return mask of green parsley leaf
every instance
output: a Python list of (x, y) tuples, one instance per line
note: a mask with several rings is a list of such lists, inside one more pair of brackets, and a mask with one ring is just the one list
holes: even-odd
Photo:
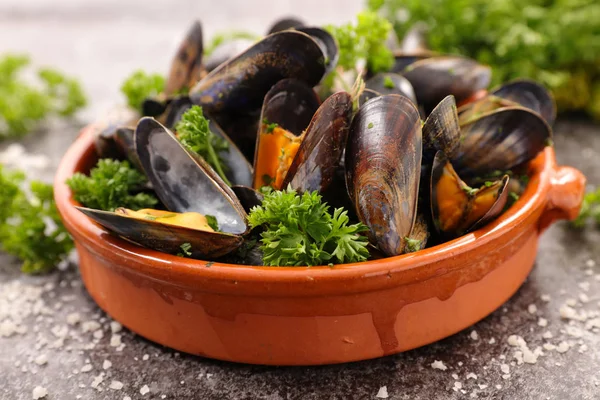
[(119, 207), (123, 207), (135, 210), (146, 208), (150, 208), (159, 202), (153, 194), (142, 193), (132, 194), (148, 181), (142, 173), (131, 167), (127, 161), (118, 161), (110, 159), (101, 159), (91, 171), (89, 177), (81, 173), (76, 173), (66, 182), (73, 192), (74, 199), (87, 207), (100, 210), (113, 211)]
[(316, 192), (306, 192), (300, 195), (289, 187), (283, 191), (271, 191), (265, 195), (262, 205), (253, 208), (248, 217), (249, 224), (253, 229), (260, 226), (265, 229), (261, 234), (261, 248), (265, 265), (274, 266), (312, 266), (333, 263), (361, 262), (367, 259), (369, 255), (367, 247), (368, 239), (360, 233), (367, 231), (367, 227), (361, 223), (350, 225), (347, 213), (343, 208), (334, 209), (333, 215), (329, 213), (329, 206), (322, 202), (322, 197)]
[(406, 243), (406, 251), (407, 253), (414, 252), (421, 250), (422, 240), (414, 239), (413, 239), (409, 237), (405, 237), (404, 239)]
[(385, 76), (384, 79), (384, 87), (391, 89), (394, 89), (395, 86), (393, 81), (390, 76)]
[(165, 78), (159, 74), (148, 74), (142, 70), (137, 70), (132, 73), (124, 82), (121, 87), (121, 91), (127, 99), (127, 103), (132, 108), (141, 111), (143, 102), (148, 98), (156, 96), (163, 92), (165, 85)]
[(227, 169), (223, 159), (219, 153), (228, 150), (229, 146), (226, 140), (214, 134), (209, 127), (209, 120), (204, 117), (202, 108), (196, 105), (194, 105), (184, 113), (181, 119), (176, 125), (175, 129), (178, 135), (179, 140), (183, 144), (190, 150), (196, 153), (206, 160), (211, 167), (216, 171), (226, 184), (231, 185), (225, 174)]
[(208, 224), (215, 232), (219, 231), (219, 227), (218, 222), (215, 216), (209, 215), (205, 215)]
[(212, 54), (215, 49), (222, 44), (236, 39), (247, 39), (253, 41), (260, 40), (260, 36), (249, 32), (243, 31), (230, 31), (228, 32), (224, 32), (218, 33), (212, 37), (210, 43), (205, 47), (204, 52), (204, 57), (207, 57)]
[(266, 133), (272, 133), (276, 127), (280, 126), (276, 123), (269, 123), (269, 122), (265, 117), (263, 120), (263, 124), (267, 125), (266, 126)]
[(48, 68), (42, 68), (37, 71), (38, 85), (21, 78), (30, 62), (29, 58), (25, 56), (8, 54), (0, 58), (0, 139), (6, 138), (19, 137), (36, 128), (40, 122), (49, 116), (56, 115), (63, 117), (69, 117), (86, 104), (86, 100), (80, 85), (76, 80), (69, 78), (55, 70)]
[(25, 175), (21, 172), (6, 171), (0, 164), (0, 230), (0, 242), (2, 250), (17, 257), (23, 261), (21, 269), (24, 273), (34, 274), (46, 272), (52, 269), (62, 260), (66, 257), (73, 247), (73, 243), (61, 220), (53, 199), (53, 189), (51, 185), (37, 181), (32, 181), (27, 190), (21, 189), (25, 184)]
[(178, 253), (177, 255), (181, 257), (190, 257), (192, 254), (192, 252), (190, 251), (192, 247), (190, 243), (186, 242), (187, 243), (183, 243), (180, 247), (182, 251), (183, 252)]

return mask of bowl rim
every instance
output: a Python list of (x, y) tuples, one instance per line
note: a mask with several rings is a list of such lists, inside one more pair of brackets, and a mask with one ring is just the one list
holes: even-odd
[[(95, 155), (94, 144), (94, 132), (97, 124), (90, 124), (83, 128), (79, 136), (68, 149), (60, 162), (54, 180), (54, 193), (57, 207), (65, 225), (74, 237), (76, 244), (79, 240), (89, 250), (108, 259), (131, 272), (150, 277), (156, 280), (188, 286), (217, 281), (232, 283), (236, 286), (240, 283), (279, 284), (303, 283), (305, 287), (315, 287), (319, 283), (362, 280), (366, 278), (381, 278), (411, 272), (410, 277), (401, 280), (405, 283), (414, 282), (415, 276), (420, 280), (425, 280), (441, 273), (435, 265), (443, 261), (459, 258), (483, 246), (491, 249), (490, 245), (506, 243), (506, 234), (517, 228), (532, 224), (532, 218), (537, 222), (548, 201), (547, 196), (556, 165), (554, 149), (548, 146), (529, 163), (528, 172), (530, 179), (526, 189), (513, 206), (492, 222), (477, 230), (447, 242), (414, 253), (357, 263), (339, 264), (334, 266), (294, 267), (275, 267), (232, 264), (184, 258), (141, 247), (112, 234), (73, 207), (80, 204), (73, 199), (71, 191), (64, 181), (82, 168)], [(381, 288), (382, 278), (380, 284), (368, 285), (370, 289)], [(455, 269), (466, 267), (468, 263), (451, 267)]]

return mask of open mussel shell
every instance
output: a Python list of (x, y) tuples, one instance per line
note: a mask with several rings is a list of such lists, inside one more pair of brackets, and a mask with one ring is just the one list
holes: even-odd
[(98, 122), (92, 125), (94, 141), (94, 145), (98, 158), (113, 158), (117, 159), (125, 156), (125, 153), (115, 141), (115, 133), (120, 128), (136, 122), (139, 117), (138, 113), (129, 108), (123, 106), (111, 110)]
[(188, 31), (184, 39), (180, 45), (172, 62), (168, 78), (165, 84), (164, 94), (170, 96), (179, 93), (183, 90), (188, 89), (200, 79), (200, 68), (202, 63), (203, 47), (203, 39), (202, 26), (199, 21), (195, 21)]
[(482, 115), (468, 124), (461, 126), (461, 142), (458, 153), (452, 160), (458, 172), (467, 177), (479, 175), (483, 176), (497, 170), (504, 171), (531, 160), (546, 146), (552, 135), (551, 129), (540, 115), (528, 109), (520, 107), (506, 107)]
[(209, 113), (226, 109), (238, 112), (252, 111), (260, 108), (265, 95), (274, 84), (285, 78), (295, 78), (312, 87), (321, 80), (325, 72), (325, 55), (315, 40), (308, 35), (301, 32), (289, 30), (270, 35), (258, 42), (238, 56), (222, 64), (201, 80), (190, 92), (190, 97), (194, 103), (200, 105)]
[(302, 192), (316, 190), (320, 192), (326, 190), (333, 180), (345, 147), (349, 128), (352, 117), (352, 99), (350, 94), (346, 92), (339, 92), (328, 97), (315, 113), (307, 129), (303, 140), (284, 178), (282, 187), (286, 188), (289, 184), (295, 190)]
[(368, 79), (365, 83), (366, 88), (370, 89), (381, 94), (381, 95), (396, 94), (402, 95), (408, 98), (416, 104), (416, 97), (411, 83), (401, 75), (393, 73), (379, 73)]
[(246, 213), (233, 192), (204, 160), (186, 149), (169, 130), (152, 118), (142, 118), (139, 122), (135, 132), (136, 147), (141, 164), (158, 197), (170, 211), (179, 212), (196, 212), (201, 214), (214, 216), (217, 220), (220, 230), (227, 233), (242, 234), (247, 232)]
[(169, 105), (173, 98), (167, 97), (163, 94), (158, 95), (160, 96), (146, 98), (142, 103), (141, 107), (143, 116), (158, 117), (164, 114), (169, 106)]
[(115, 131), (114, 135), (114, 139), (115, 143), (123, 153), (128, 161), (137, 169), (140, 171), (143, 171), (135, 147), (134, 128), (128, 127), (120, 127)]
[(427, 154), (427, 163), (431, 162), (434, 156), (437, 151), (442, 151), (450, 157), (455, 155), (460, 145), (460, 136), (461, 136), (458, 119), (456, 104), (452, 95), (446, 97), (434, 108), (425, 121), (422, 128), (423, 140), (424, 154)]
[(491, 182), (479, 189), (471, 189), (458, 175), (447, 157), (440, 150), (434, 158), (430, 183), (430, 197), (432, 217), (437, 230), (447, 237), (456, 237), (470, 231), (474, 230), (492, 220), (502, 212), (508, 200), (508, 193), (507, 186), (510, 178), (506, 175), (500, 180)]
[(398, 95), (387, 95), (371, 99), (360, 107), (351, 124), (345, 156), (346, 180), (349, 195), (353, 202), (359, 219), (369, 227), (371, 240), (388, 256), (405, 253), (405, 238), (410, 236), (415, 221), (418, 198), (422, 149), (421, 122), (418, 110), (408, 98)]
[(518, 79), (513, 81), (506, 83), (491, 91), (491, 95), (499, 97), (519, 104), (524, 107), (532, 110), (541, 115), (550, 126), (554, 123), (556, 116), (556, 105), (552, 94), (543, 86), (535, 81), (523, 79)]
[(254, 171), (253, 188), (259, 188), (275, 178), (275, 171), (284, 145), (291, 145), (285, 139), (268, 131), (270, 124), (274, 124), (297, 137), (301, 135), (309, 124), (319, 106), (319, 100), (313, 89), (301, 81), (293, 79), (286, 79), (280, 81), (271, 88), (264, 98), (256, 140), (256, 148), (254, 156)]
[(325, 69), (326, 67), (325, 75), (329, 74), (336, 66), (339, 58), (339, 49), (335, 40), (331, 34), (322, 28), (316, 27), (297, 27), (296, 30), (304, 33), (312, 37), (320, 47), (325, 57)]
[(296, 29), (305, 26), (305, 23), (299, 19), (294, 17), (286, 17), (277, 20), (271, 25), (266, 34), (270, 34), (291, 29)]
[(478, 100), (465, 104), (458, 108), (459, 124), (461, 125), (465, 125), (480, 117), (482, 115), (502, 108), (519, 106), (519, 104), (510, 100), (492, 95), (488, 95)]
[(491, 79), (491, 68), (480, 64), (471, 59), (457, 56), (438, 56), (417, 61), (411, 64), (403, 70), (402, 75), (409, 80), (414, 89), (418, 103), (424, 105), (426, 112), (430, 110), (448, 95), (454, 95), (457, 103), (471, 96), (479, 90), (487, 88)]
[(133, 218), (126, 215), (113, 212), (77, 207), (83, 213), (110, 231), (136, 244), (159, 251), (175, 255), (182, 252), (181, 246), (187, 242), (191, 245), (190, 250), (193, 258), (213, 258), (222, 256), (231, 252), (239, 247), (243, 241), (242, 236), (219, 232), (212, 232), (165, 224), (151, 220)]

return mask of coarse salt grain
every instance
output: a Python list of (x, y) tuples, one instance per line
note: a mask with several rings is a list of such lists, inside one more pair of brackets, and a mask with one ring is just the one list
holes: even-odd
[(583, 303), (587, 303), (589, 302), (589, 298), (585, 293), (581, 293), (580, 295), (579, 293), (579, 300)]
[(118, 347), (122, 344), (121, 341), (121, 335), (117, 334), (112, 334), (110, 341), (110, 346), (113, 347)]
[(47, 396), (48, 392), (46, 388), (39, 386), (37, 386), (33, 389), (32, 394), (32, 398), (35, 400), (43, 398)]
[(92, 321), (86, 321), (81, 324), (82, 333), (93, 332), (97, 330), (101, 327), (100, 324), (96, 321), (90, 320)]
[(381, 398), (386, 399), (389, 397), (388, 394), (387, 387), (385, 386), (381, 386), (376, 396), (377, 398)]
[(122, 399), (125, 400), (132, 400), (131, 397), (127, 396), (126, 396)]
[(458, 380), (459, 376), (458, 378), (458, 374), (454, 373), (451, 375), (453, 379)]
[(431, 367), (434, 369), (438, 369), (443, 371), (447, 370), (447, 368), (442, 361), (436, 360), (431, 364)]
[(483, 390), (487, 388), (489, 386), (486, 384), (479, 384), (478, 386), (480, 390)]
[(478, 340), (479, 338), (478, 334), (474, 329), (470, 334), (470, 338), (473, 340)]
[(81, 372), (88, 372), (92, 370), (93, 369), (92, 365), (88, 363), (89, 364), (85, 364), (81, 369)]
[(545, 350), (551, 351), (556, 349), (556, 346), (550, 343), (546, 343), (542, 345)]
[(564, 341), (563, 341), (557, 346), (556, 351), (560, 353), (564, 353), (568, 351), (570, 347), (568, 343)]
[(117, 390), (121, 390), (123, 387), (124, 386), (122, 382), (114, 380), (110, 383), (109, 387), (110, 389)]
[(472, 379), (477, 380), (477, 375), (473, 373), (468, 373), (466, 376), (467, 381), (468, 379)]
[(586, 262), (586, 266), (589, 268), (593, 268), (596, 264), (594, 260), (592, 259), (588, 259)]
[(34, 362), (38, 365), (43, 365), (47, 363), (48, 361), (48, 359), (46, 355), (44, 354), (42, 354), (35, 358)]
[(147, 361), (149, 359), (149, 355), (148, 354), (144, 354), (142, 358), (142, 360)]
[(93, 388), (98, 389), (96, 390), (101, 391), (100, 385), (103, 381), (104, 377), (104, 373), (101, 373), (101, 374), (93, 378), (93, 380), (90, 386)]
[(540, 297), (542, 301), (546, 302), (550, 302), (551, 300), (551, 296), (548, 294), (542, 294)]
[(102, 366), (104, 370), (105, 370), (109, 369), (112, 365), (112, 363), (108, 360), (104, 360), (103, 365), (104, 366)]
[(122, 330), (122, 326), (119, 322), (115, 321), (111, 321), (110, 326), (111, 332), (113, 333), (117, 333), (121, 331)]
[(490, 338), (488, 342), (490, 344), (495, 344), (496, 342), (495, 338)]
[(544, 318), (539, 318), (538, 323), (538, 325), (542, 327), (546, 327), (548, 325), (548, 321)]
[(575, 299), (569, 298), (571, 299), (567, 299), (565, 303), (566, 303), (567, 306), (574, 307), (577, 305), (577, 301)]
[(144, 386), (143, 385), (141, 389), (140, 387), (140, 394), (145, 395), (150, 392), (149, 386), (145, 385)]
[(67, 315), (66, 320), (66, 322), (70, 325), (75, 325), (80, 322), (81, 318), (79, 313), (75, 312)]
[(582, 281), (584, 282), (581, 282), (577, 285), (584, 291), (589, 291), (590, 286), (590, 282), (586, 281)]
[(552, 333), (549, 331), (547, 331), (543, 333), (542, 337), (545, 339), (549, 339), (553, 337)]
[(462, 390), (462, 383), (458, 381), (457, 380), (454, 384), (453, 390), (456, 391), (460, 390), (461, 388)]
[(509, 365), (505, 364), (501, 364), (500, 367), (501, 371), (505, 374), (507, 374), (510, 372), (510, 368)]
[(528, 312), (531, 314), (535, 314), (537, 311), (537, 306), (534, 304), (530, 304), (528, 307)]

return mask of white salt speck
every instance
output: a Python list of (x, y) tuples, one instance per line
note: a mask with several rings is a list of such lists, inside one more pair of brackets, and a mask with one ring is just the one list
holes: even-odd
[(461, 362), (460, 360), (458, 363), (458, 366), (462, 366), (463, 364), (462, 360)]
[(593, 259), (589, 259), (587, 260), (585, 265), (589, 268), (593, 268), (596, 264), (594, 260)]
[(570, 336), (577, 338), (582, 337), (583, 334), (582, 331), (578, 328), (574, 326), (567, 326), (566, 331), (566, 333)]
[(570, 347), (568, 343), (564, 341), (563, 341), (557, 346), (556, 351), (560, 353), (564, 353), (568, 351)]
[(147, 361), (149, 359), (149, 355), (148, 354), (144, 354), (144, 357), (143, 355), (142, 360)]
[(131, 397), (127, 396), (126, 396), (122, 399), (125, 400), (132, 400)]
[(539, 318), (538, 323), (539, 326), (542, 327), (546, 327), (548, 325), (548, 321), (544, 318)]
[(551, 339), (553, 336), (551, 332), (549, 331), (547, 331), (541, 336), (545, 339)]
[(530, 304), (528, 307), (528, 312), (531, 314), (535, 314), (537, 311), (537, 306), (534, 304)]
[(122, 330), (122, 326), (119, 322), (115, 321), (111, 321), (110, 326), (111, 332), (113, 333), (117, 333), (121, 331)]
[(48, 359), (46, 355), (44, 354), (42, 354), (37, 357), (36, 358), (34, 361), (37, 365), (43, 365), (47, 363), (48, 361)]
[(93, 332), (93, 336), (94, 338), (99, 340), (103, 338), (104, 336), (104, 332), (100, 329), (97, 330)]
[(207, 379), (210, 379), (211, 378), (213, 374), (207, 373), (206, 375)]
[(584, 291), (589, 291), (590, 286), (590, 282), (586, 281), (582, 281), (584, 282), (581, 282), (577, 285)]
[(466, 379), (472, 379), (477, 380), (477, 375), (473, 373), (468, 373), (466, 377)]
[(180, 384), (182, 384), (182, 385), (186, 382), (182, 380), (181, 382), (180, 380)]
[(124, 386), (122, 382), (114, 380), (113, 380), (109, 386), (110, 389), (117, 390), (121, 390), (123, 387)]
[(495, 344), (496, 342), (495, 338), (490, 338), (488, 342), (490, 344)]
[(506, 380), (510, 378), (510, 374), (503, 374), (502, 377), (505, 381)]
[(510, 368), (509, 365), (505, 364), (501, 364), (500, 367), (501, 371), (505, 374), (507, 374), (510, 372)]
[(456, 391), (460, 390), (461, 388), (462, 390), (462, 383), (458, 381), (457, 380), (454, 384), (453, 390)]
[(37, 386), (33, 389), (32, 394), (32, 398), (35, 400), (40, 399), (46, 397), (48, 393), (46, 388), (39, 386)]
[(92, 370), (93, 368), (91, 364), (86, 364), (81, 368), (81, 372), (88, 372)]
[(473, 340), (478, 340), (479, 338), (478, 334), (474, 329), (470, 334), (470, 338)]
[(102, 373), (95, 377), (94, 378), (90, 386), (100, 391), (101, 391), (101, 388), (99, 386), (103, 381), (104, 377), (104, 373)]
[(451, 375), (453, 379), (458, 380), (459, 376), (458, 378), (458, 374), (454, 373)]
[(112, 363), (108, 360), (104, 360), (103, 365), (103, 369), (105, 370), (109, 369), (112, 365)]
[(150, 392), (149, 386), (145, 385), (140, 389), (140, 394), (145, 395)]
[(577, 305), (577, 301), (574, 299), (571, 298), (566, 300), (566, 304), (571, 307), (575, 307)]
[(97, 330), (101, 327), (99, 323), (96, 321), (92, 320), (90, 321), (86, 321), (81, 324), (81, 328), (83, 333), (89, 332), (93, 332)]
[(589, 347), (585, 344), (583, 344), (583, 346), (582, 344), (578, 350), (579, 353), (582, 353), (587, 352), (588, 348)]
[(112, 334), (110, 341), (110, 346), (113, 347), (117, 347), (121, 345), (121, 335), (117, 334)]
[(66, 320), (66, 322), (70, 325), (75, 325), (80, 322), (81, 318), (79, 313), (75, 312), (67, 315)]
[(385, 386), (381, 386), (376, 396), (377, 398), (381, 398), (385, 399), (389, 397), (388, 394), (387, 387)]
[(585, 293), (581, 293), (580, 295), (579, 293), (579, 300), (583, 303), (587, 303), (589, 302), (589, 298)]
[(585, 271), (585, 274), (588, 276), (592, 276), (594, 275), (594, 271), (590, 269), (589, 269)]
[(499, 390), (502, 389), (502, 385), (497, 384), (495, 387), (495, 388)]
[(499, 356), (499, 359), (503, 360), (507, 357), (503, 354)]
[(161, 394), (161, 399), (165, 399), (166, 397), (166, 396), (164, 393), (162, 396)]
[(542, 345), (545, 350), (551, 351), (556, 349), (556, 346), (550, 343), (546, 343)]
[(479, 384), (478, 386), (480, 390), (483, 390), (487, 388), (489, 386), (486, 384)]
[(548, 294), (542, 294), (540, 297), (542, 301), (546, 302), (550, 302), (551, 300), (551, 296)]
[(442, 361), (435, 360), (431, 365), (432, 368), (434, 369), (438, 369), (443, 371), (447, 370), (447, 368)]

